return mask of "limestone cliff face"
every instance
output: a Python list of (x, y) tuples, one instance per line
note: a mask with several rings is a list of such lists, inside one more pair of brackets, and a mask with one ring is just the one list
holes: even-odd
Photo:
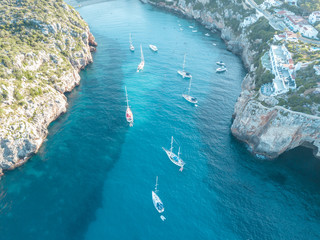
[[(23, 163), (38, 150), (48, 133), (47, 127), (50, 123), (67, 110), (67, 100), (64, 93), (72, 90), (80, 81), (79, 71), (92, 61), (91, 51), (94, 51), (97, 45), (87, 25), (76, 11), (62, 1), (40, 0), (37, 5), (35, 10), (33, 1), (18, 1), (9, 5), (0, 2), (0, 6), (5, 4), (9, 11), (4, 11), (0, 20), (0, 33), (4, 38), (0, 38), (1, 49), (0, 56), (2, 63), (0, 67), (0, 116), (0, 175), (5, 170), (12, 169)], [(5, 43), (10, 42), (11, 46)], [(24, 14), (19, 14), (22, 10)]]
[(165, 8), (173, 12), (195, 19), (207, 28), (214, 31), (217, 30), (221, 32), (221, 37), (226, 43), (229, 50), (241, 57), (245, 65), (248, 69), (251, 67), (255, 53), (253, 50), (250, 50), (250, 44), (246, 33), (237, 33), (226, 23), (235, 19), (239, 21), (247, 16), (243, 15), (236, 10), (243, 9), (243, 3), (237, 3), (237, 1), (230, 1), (230, 4), (234, 5), (233, 9), (224, 6), (223, 1), (216, 0), (217, 7), (221, 10), (217, 11), (214, 11), (205, 7), (200, 10), (195, 9), (196, 2), (201, 2), (203, 7), (209, 2), (209, 0), (193, 1), (188, 3), (184, 0), (173, 1), (173, 4), (169, 5), (163, 2), (156, 2), (149, 0), (149, 4), (155, 5), (159, 7)]
[[(243, 2), (237, 1), (227, 1), (217, 0), (214, 7), (209, 9), (208, 1), (192, 1), (178, 0), (170, 4), (162, 2), (155, 2), (149, 0), (149, 3), (165, 8), (188, 17), (196, 19), (209, 29), (220, 31), (222, 39), (226, 42), (228, 49), (241, 57), (248, 72), (242, 83), (242, 90), (236, 104), (233, 116), (234, 120), (231, 129), (233, 135), (240, 140), (246, 142), (251, 148), (252, 152), (270, 158), (274, 158), (286, 151), (301, 145), (314, 148), (315, 156), (320, 157), (320, 118), (312, 115), (291, 111), (277, 105), (278, 101), (273, 97), (266, 98), (262, 97), (255, 89), (255, 80), (260, 77), (255, 75), (254, 56), (257, 54), (252, 46), (255, 43), (261, 42), (261, 39), (249, 39), (249, 33), (244, 29), (238, 28), (233, 28), (228, 23), (237, 21), (239, 26), (247, 15), (243, 14), (251, 8)], [(201, 2), (200, 8), (196, 6)]]
[[(236, 103), (234, 113), (234, 119), (231, 130), (234, 136), (241, 140), (246, 142), (254, 153), (270, 158), (274, 158), (286, 151), (294, 148), (300, 146), (310, 147), (314, 149), (314, 153), (316, 157), (320, 157), (320, 133), (319, 129), (320, 125), (320, 118), (312, 115), (291, 111), (280, 106), (274, 105), (275, 99), (266, 98), (262, 99), (262, 97), (252, 91), (248, 91), (248, 82), (253, 81), (246, 76), (245, 81), (247, 84), (243, 89)], [(260, 102), (265, 102), (268, 106), (263, 106)]]

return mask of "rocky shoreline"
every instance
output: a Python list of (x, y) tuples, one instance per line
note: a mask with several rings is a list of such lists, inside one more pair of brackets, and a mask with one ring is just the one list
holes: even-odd
[[(28, 13), (29, 9), (27, 4), (25, 19), (29, 17), (28, 21), (34, 22), (30, 30), (42, 40), (38, 43), (41, 47), (31, 44), (21, 49), (16, 45), (19, 50), (12, 59), (12, 64), (7, 64), (11, 69), (5, 71), (10, 73), (22, 68), (21, 75), (7, 75), (4, 81), (0, 78), (0, 92), (3, 97), (1, 104), (0, 133), (1, 144), (0, 149), (0, 177), (7, 170), (11, 170), (23, 164), (36, 153), (47, 136), (49, 124), (67, 111), (67, 99), (64, 93), (69, 92), (80, 83), (80, 71), (93, 61), (91, 52), (95, 51), (97, 44), (88, 26), (73, 8), (62, 2), (58, 4), (50, 0), (44, 3), (44, 7), (39, 9), (51, 17), (46, 17), (46, 22), (43, 22), (41, 14)], [(8, 36), (20, 42), (17, 36), (24, 39), (21, 33)], [(25, 24), (26, 20), (20, 24), (24, 27), (30, 27), (30, 24)], [(60, 11), (61, 16), (55, 15), (55, 9)], [(14, 6), (21, 9), (25, 6)]]
[[(227, 49), (240, 56), (248, 72), (242, 83), (242, 90), (235, 106), (231, 131), (236, 138), (248, 144), (253, 154), (271, 159), (277, 157), (284, 152), (299, 146), (313, 148), (315, 156), (320, 158), (320, 118), (312, 115), (292, 111), (277, 105), (278, 101), (272, 97), (267, 99), (259, 94), (255, 89), (255, 79), (259, 77), (255, 75), (254, 57), (256, 53), (252, 47), (252, 41), (249, 41), (247, 33), (242, 32), (237, 34), (231, 27), (225, 25), (226, 20), (236, 19), (240, 22), (245, 17), (238, 14), (237, 16), (233, 9), (223, 8), (224, 2), (217, 0), (217, 6), (224, 9), (222, 12), (213, 12), (207, 9), (195, 10), (196, 6), (196, 2), (189, 2), (188, 4), (183, 0), (174, 1), (169, 4), (166, 2), (156, 2), (143, 0), (152, 5), (186, 17), (194, 19), (210, 30), (217, 30), (221, 32), (221, 37), (227, 45)], [(232, 1), (232, 4), (239, 8), (246, 8), (245, 4)], [(209, 1), (199, 1), (204, 4)], [(254, 41), (261, 41), (259, 38)]]
[(68, 104), (67, 99), (64, 94), (72, 91), (75, 87), (79, 85), (81, 79), (79, 73), (84, 68), (88, 65), (93, 62), (92, 56), (90, 52), (96, 51), (97, 44), (94, 37), (88, 29), (87, 36), (88, 34), (88, 46), (87, 44), (89, 54), (83, 57), (83, 59), (79, 62), (74, 63), (74, 68), (72, 74), (68, 76), (68, 82), (55, 101), (56, 104), (51, 106), (51, 108), (45, 109), (49, 112), (53, 112), (48, 117), (49, 113), (45, 119), (41, 122), (37, 122), (39, 126), (33, 126), (37, 129), (41, 129), (39, 132), (39, 137), (32, 142), (25, 139), (22, 144), (16, 142), (12, 145), (6, 144), (5, 139), (1, 139), (1, 149), (4, 153), (10, 151), (18, 157), (11, 159), (11, 163), (4, 167), (3, 166), (4, 161), (0, 158), (1, 164), (0, 173), (0, 177), (4, 175), (4, 170), (11, 170), (22, 165), (30, 159), (39, 149), (49, 133), (47, 129), (50, 123), (54, 121), (67, 111)]

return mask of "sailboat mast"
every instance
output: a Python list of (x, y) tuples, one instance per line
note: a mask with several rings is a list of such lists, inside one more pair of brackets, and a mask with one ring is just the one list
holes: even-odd
[(191, 81), (192, 77), (191, 77), (189, 82), (188, 95), (190, 95), (191, 83)]
[(131, 32), (129, 35), (129, 43), (132, 44), (131, 36)]
[(170, 151), (172, 154), (173, 146), (173, 135), (171, 139), (171, 144)]
[(128, 100), (127, 89), (125, 85), (126, 98), (127, 106), (128, 107), (129, 107)]
[(155, 191), (157, 191), (158, 180), (158, 176), (156, 176), (156, 180)]
[(142, 49), (142, 45), (140, 45), (141, 51), (141, 61), (144, 62), (144, 58)]
[(180, 148), (179, 146), (178, 154), (178, 158), (179, 158), (180, 152)]

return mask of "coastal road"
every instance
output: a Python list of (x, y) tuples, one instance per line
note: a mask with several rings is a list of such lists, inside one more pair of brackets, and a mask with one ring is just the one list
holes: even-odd
[(299, 36), (298, 39), (303, 42), (311, 44), (315, 44), (320, 45), (320, 41), (318, 40), (306, 38), (302, 36)]

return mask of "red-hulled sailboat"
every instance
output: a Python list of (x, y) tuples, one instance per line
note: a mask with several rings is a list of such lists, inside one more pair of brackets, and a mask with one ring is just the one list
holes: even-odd
[(130, 125), (131, 128), (133, 125), (133, 114), (131, 110), (128, 101), (129, 103), (128, 99), (127, 90), (125, 86), (126, 96), (127, 107), (126, 112), (126, 119), (127, 121)]

